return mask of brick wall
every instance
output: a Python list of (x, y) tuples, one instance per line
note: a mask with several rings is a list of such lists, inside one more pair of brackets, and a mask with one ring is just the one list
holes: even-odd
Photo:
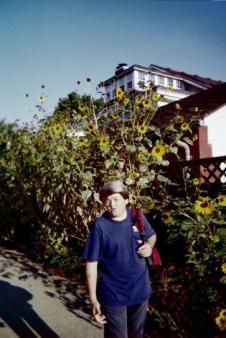
[(194, 144), (191, 148), (191, 154), (193, 159), (197, 159), (208, 158), (212, 157), (212, 148), (211, 144), (208, 143), (208, 127), (206, 126), (198, 126), (194, 134), (197, 134), (198, 138), (194, 143)]

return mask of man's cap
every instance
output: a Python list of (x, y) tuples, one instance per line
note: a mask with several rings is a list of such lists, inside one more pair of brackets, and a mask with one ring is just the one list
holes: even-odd
[(121, 193), (125, 194), (125, 197), (128, 198), (129, 194), (127, 187), (128, 186), (125, 186), (123, 182), (119, 180), (114, 180), (116, 181), (111, 181), (106, 183), (101, 187), (99, 191), (100, 199), (103, 200), (108, 196), (115, 193)]

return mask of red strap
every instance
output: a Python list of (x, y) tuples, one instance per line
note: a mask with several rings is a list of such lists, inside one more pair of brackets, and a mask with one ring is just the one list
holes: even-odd
[(156, 265), (160, 265), (162, 264), (161, 259), (159, 252), (156, 247), (153, 247), (152, 252), (153, 264)]
[(144, 226), (142, 216), (141, 208), (132, 207), (132, 216), (135, 224), (139, 232), (142, 233), (144, 229)]
[[(137, 208), (133, 206), (132, 209), (132, 215), (133, 221), (137, 228), (140, 233), (143, 233), (144, 229), (144, 224), (143, 222), (141, 208)], [(160, 265), (162, 264), (160, 255), (158, 249), (155, 247), (154, 246), (152, 250), (152, 254), (153, 264), (156, 265)]]

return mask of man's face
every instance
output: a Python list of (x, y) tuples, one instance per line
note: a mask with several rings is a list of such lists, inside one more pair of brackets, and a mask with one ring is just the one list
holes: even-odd
[(105, 201), (104, 204), (108, 212), (112, 218), (120, 217), (124, 215), (126, 210), (126, 207), (128, 203), (128, 199), (124, 199), (122, 195), (119, 193), (115, 193), (110, 195), (109, 195)]

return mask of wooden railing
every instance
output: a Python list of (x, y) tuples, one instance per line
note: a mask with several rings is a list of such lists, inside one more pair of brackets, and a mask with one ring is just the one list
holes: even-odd
[(169, 173), (172, 178), (174, 177), (175, 179), (180, 181), (182, 178), (182, 168), (186, 169), (187, 173), (191, 175), (193, 178), (197, 178), (203, 183), (209, 183), (213, 184), (218, 183), (222, 183), (222, 184), (226, 183), (226, 156), (222, 156), (220, 157), (207, 158), (196, 160), (184, 161), (180, 161), (172, 163), (169, 167)]

